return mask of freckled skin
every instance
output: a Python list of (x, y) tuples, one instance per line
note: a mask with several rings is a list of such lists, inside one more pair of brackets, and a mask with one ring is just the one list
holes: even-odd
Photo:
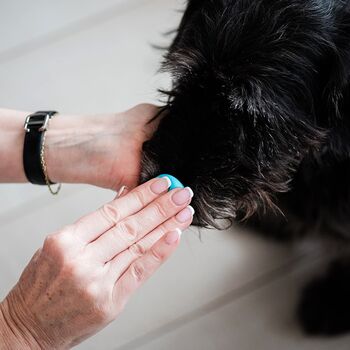
[[(47, 237), (42, 248), (38, 250), (23, 272), (17, 284), (0, 305), (0, 337), (3, 341), (0, 345), (0, 350), (28, 348), (29, 343), (32, 350), (41, 349), (68, 349), (101, 330), (118, 316), (131, 296), (157, 269), (174, 251), (179, 243), (181, 230), (188, 228), (192, 221), (192, 216), (184, 222), (177, 221), (177, 214), (188, 209), (191, 199), (189, 189), (180, 189), (158, 193), (152, 192), (152, 184), (165, 179), (153, 179), (105, 205), (96, 211), (83, 217), (74, 224), (70, 225)], [(118, 213), (117, 219), (108, 216), (104, 211), (110, 212), (110, 207), (114, 208), (113, 213)], [(184, 199), (182, 203), (176, 203), (175, 198), (179, 191)]]

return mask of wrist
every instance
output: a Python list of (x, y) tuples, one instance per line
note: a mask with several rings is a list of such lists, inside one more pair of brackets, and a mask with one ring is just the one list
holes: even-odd
[(153, 133), (158, 122), (148, 123), (157, 113), (159, 109), (155, 106), (143, 104), (121, 113), (115, 114), (89, 115), (85, 116), (77, 115), (67, 115), (59, 114), (51, 119), (46, 136), (45, 155), (48, 177), (52, 182), (61, 183), (84, 183), (115, 190), (124, 185), (130, 188), (135, 187), (139, 182), (142, 145)]
[(53, 182), (60, 183), (69, 183), (82, 182), (81, 174), (77, 163), (79, 159), (79, 165), (84, 159), (81, 150), (83, 142), (81, 133), (80, 116), (70, 116), (61, 114), (57, 114), (50, 121), (46, 135), (46, 139), (44, 152), (49, 179)]
[(27, 329), (13, 312), (6, 298), (0, 305), (0, 350), (15, 349), (32, 349), (34, 350), (42, 348), (33, 336)]
[[(118, 138), (121, 132), (120, 124), (114, 114), (97, 116), (91, 115), (69, 115), (59, 114), (51, 119), (46, 136), (45, 154), (48, 176), (52, 182), (61, 183), (84, 183), (97, 185), (103, 187), (112, 188), (112, 185), (104, 181), (106, 173), (111, 172), (110, 166), (111, 164), (108, 151), (108, 139), (112, 139), (114, 143), (118, 143)], [(115, 176), (118, 182), (118, 172)]]

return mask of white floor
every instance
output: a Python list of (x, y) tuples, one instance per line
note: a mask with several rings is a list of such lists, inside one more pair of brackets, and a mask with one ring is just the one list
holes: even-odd
[[(184, 234), (181, 246), (177, 253), (145, 287), (136, 295), (120, 318), (99, 334), (78, 347), (82, 349), (146, 350), (175, 349), (232, 350), (273, 349), (349, 349), (350, 336), (329, 341), (303, 337), (293, 317), (293, 310), (302, 284), (311, 276), (322, 269), (323, 255), (312, 244), (295, 249), (272, 244), (247, 233), (232, 229), (224, 232), (202, 231), (200, 240), (197, 229), (192, 228)], [(94, 0), (27, 1), (14, 0), (0, 3), (0, 106), (31, 111), (46, 108), (54, 108), (63, 112), (90, 113), (122, 110), (140, 102), (155, 102), (159, 96), (155, 90), (168, 84), (168, 77), (157, 74), (162, 53), (152, 48), (151, 44), (166, 44), (170, 39), (161, 35), (177, 26), (181, 14), (174, 10), (182, 8), (184, 0)], [(41, 244), (46, 234), (68, 223), (112, 198), (113, 192), (85, 186), (64, 186), (62, 194), (57, 198), (51, 198), (46, 189), (27, 185), (1, 185), (0, 190), (0, 215), (1, 229), (0, 260), (0, 298), (4, 297), (16, 280), (32, 254)]]

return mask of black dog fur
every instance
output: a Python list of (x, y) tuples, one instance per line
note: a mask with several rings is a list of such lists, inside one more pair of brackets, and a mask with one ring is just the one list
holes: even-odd
[[(192, 203), (196, 211), (195, 223), (200, 226), (219, 227), (220, 219), (237, 220), (275, 237), (286, 238), (302, 236), (314, 230), (350, 242), (350, 1), (336, 0), (189, 0), (176, 37), (166, 55), (163, 69), (173, 75), (172, 91), (166, 91), (168, 101), (158, 129), (151, 140), (144, 144), (143, 153), (141, 183), (160, 173), (171, 173), (193, 188), (196, 195)], [(299, 309), (299, 316), (307, 333), (332, 335), (350, 331), (350, 299), (349, 294), (350, 264), (341, 263), (341, 271), (333, 267), (323, 279), (306, 288)]]

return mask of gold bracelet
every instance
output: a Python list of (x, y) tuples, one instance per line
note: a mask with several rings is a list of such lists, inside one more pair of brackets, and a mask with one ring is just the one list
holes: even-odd
[(40, 159), (42, 168), (45, 178), (46, 185), (47, 185), (49, 190), (52, 195), (56, 195), (59, 193), (62, 186), (61, 182), (60, 184), (59, 182), (57, 189), (55, 190), (52, 189), (51, 182), (48, 176), (47, 167), (47, 165), (45, 159), (45, 149), (46, 133), (47, 127), (48, 129), (49, 121), (45, 129), (42, 133), (42, 143), (40, 153)]

